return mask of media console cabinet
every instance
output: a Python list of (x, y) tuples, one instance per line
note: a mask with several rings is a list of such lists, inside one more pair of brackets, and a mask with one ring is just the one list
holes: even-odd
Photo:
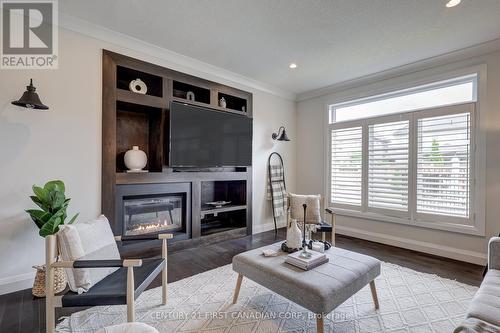
[[(169, 166), (169, 110), (171, 102), (178, 102), (236, 114), (252, 118), (252, 94), (238, 89), (135, 59), (103, 49), (102, 146), (102, 211), (108, 218), (115, 235), (134, 235), (170, 231), (175, 235), (170, 246), (175, 249), (195, 246), (224, 239), (240, 237), (252, 233), (252, 166), (197, 169), (190, 168), (176, 169)], [(133, 146), (139, 146), (148, 156), (147, 173), (128, 173), (123, 161), (124, 153)], [(159, 244), (148, 242), (138, 242), (120, 250), (126, 253), (138, 253), (153, 252), (160, 249)], [(147, 86), (147, 94), (136, 93), (129, 90), (130, 81), (141, 79)], [(216, 201), (231, 202), (225, 205), (210, 205), (206, 203)], [(218, 101), (222, 96), (226, 101), (226, 108), (220, 107)], [(196, 126), (195, 118), (192, 126)]]

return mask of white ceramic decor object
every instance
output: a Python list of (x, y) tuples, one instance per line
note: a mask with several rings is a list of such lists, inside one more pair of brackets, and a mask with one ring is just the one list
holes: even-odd
[(298, 226), (297, 221), (296, 219), (292, 219), (290, 228), (287, 229), (287, 234), (286, 243), (287, 247), (293, 249), (297, 249), (302, 247), (302, 233)]
[(130, 91), (135, 92), (133, 93), (146, 94), (147, 92), (147, 86), (143, 81), (138, 78), (134, 80), (133, 80), (129, 83), (129, 87)]
[(188, 91), (186, 94), (186, 99), (191, 101), (195, 101), (195, 95), (192, 91)]
[(219, 102), (219, 106), (223, 108), (226, 108), (227, 103), (226, 102), (225, 98), (223, 97), (221, 98), (220, 98)]
[(132, 150), (128, 150), (125, 154), (124, 158), (124, 162), (126, 166), (130, 171), (135, 172), (141, 172), (144, 167), (146, 166), (147, 162), (147, 156), (145, 152), (141, 150), (140, 150), (138, 146), (133, 146)]

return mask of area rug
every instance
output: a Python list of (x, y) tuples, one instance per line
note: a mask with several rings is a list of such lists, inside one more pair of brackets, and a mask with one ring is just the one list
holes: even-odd
[[(244, 279), (237, 304), (232, 305), (232, 295), (237, 276), (232, 270), (231, 264), (169, 284), (169, 296), (167, 305), (161, 306), (161, 287), (144, 292), (136, 302), (136, 320), (152, 326), (162, 333), (181, 332), (239, 333), (316, 332), (316, 320), (312, 313), (248, 279)], [(392, 264), (382, 263), (382, 273), (376, 280), (381, 310), (375, 311), (368, 285), (345, 302), (325, 318), (325, 332), (347, 333), (376, 332), (451, 332), (463, 318), (467, 307), (478, 288), (430, 274), (422, 273)], [(126, 306), (102, 306), (75, 313), (61, 322), (57, 327), (57, 332), (93, 332), (101, 327), (126, 322)]]

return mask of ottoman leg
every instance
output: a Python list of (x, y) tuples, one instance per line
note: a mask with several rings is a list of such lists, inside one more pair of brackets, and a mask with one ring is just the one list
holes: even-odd
[(379, 309), (379, 303), (376, 288), (375, 282), (374, 280), (370, 282), (370, 287), (374, 304), (375, 305), (375, 309)]
[(317, 331), (317, 333), (323, 333), (324, 331), (324, 318), (322, 314), (318, 314), (316, 317)]
[(233, 299), (233, 304), (235, 304), (237, 302), (240, 290), (241, 284), (242, 284), (243, 276), (242, 274), (239, 274), (237, 280), (236, 288), (235, 289)]

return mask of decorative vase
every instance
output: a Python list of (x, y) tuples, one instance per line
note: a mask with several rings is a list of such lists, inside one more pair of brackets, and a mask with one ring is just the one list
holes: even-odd
[(225, 98), (223, 97), (221, 98), (220, 98), (219, 102), (219, 106), (223, 108), (226, 108), (227, 103), (226, 102)]
[[(41, 266), (33, 266), (37, 271), (33, 285), (32, 294), (37, 297), (46, 297), (46, 291), (45, 289), (46, 285), (46, 274), (45, 265)], [(54, 293), (58, 293), (63, 291), (66, 288), (67, 280), (66, 274), (63, 268), (54, 268)]]
[(128, 150), (125, 154), (124, 158), (124, 162), (126, 166), (130, 171), (135, 172), (141, 172), (144, 167), (146, 166), (147, 162), (147, 156), (145, 152), (141, 150), (140, 150), (138, 146), (133, 146), (132, 150)]
[(129, 84), (129, 88), (132, 92), (140, 94), (146, 94), (147, 92), (147, 86), (143, 81), (138, 78), (134, 80), (132, 80)]
[(297, 221), (296, 219), (292, 219), (291, 222), (291, 226), (287, 229), (287, 233), (286, 244), (289, 248), (294, 249), (298, 249), (302, 247), (302, 233), (298, 226)]

